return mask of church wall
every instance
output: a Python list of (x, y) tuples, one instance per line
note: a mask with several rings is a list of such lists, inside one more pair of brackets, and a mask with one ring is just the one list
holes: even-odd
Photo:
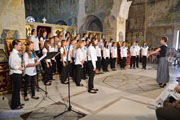
[(25, 26), (25, 15), (24, 0), (1, 0), (0, 5), (0, 37), (0, 48), (3, 48), (4, 50), (4, 43), (5, 38), (13, 38), (26, 39)]
[[(179, 9), (180, 4), (180, 0), (151, 0), (147, 2), (149, 3), (145, 3), (145, 1), (139, 0), (135, 0), (130, 8), (130, 12), (128, 21), (126, 34), (127, 38), (127, 40), (131, 42), (131, 41), (136, 40), (142, 43), (142, 41), (146, 41), (150, 44), (148, 45), (155, 47), (159, 47), (160, 45), (160, 38), (163, 36), (167, 36), (170, 38), (169, 39), (168, 43), (169, 47), (175, 47), (176, 45), (177, 36), (177, 32), (180, 21), (180, 7)], [(142, 35), (141, 39), (138, 39), (141, 37), (138, 37)]]
[(56, 24), (58, 21), (63, 20), (66, 24), (70, 26), (73, 25), (73, 26), (77, 25), (77, 15), (79, 7), (79, 0), (25, 0), (26, 16), (33, 16), (37, 22), (42, 22), (42, 20), (44, 17), (47, 19), (47, 23), (49, 23)]

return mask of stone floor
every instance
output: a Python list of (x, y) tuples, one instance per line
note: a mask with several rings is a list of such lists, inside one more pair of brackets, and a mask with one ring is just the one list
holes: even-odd
[[(132, 69), (120, 70), (118, 67), (116, 72), (110, 72), (100, 75), (96, 75), (95, 80), (95, 87), (99, 89), (99, 92), (96, 94), (89, 94), (87, 91), (87, 80), (82, 80), (82, 82), (86, 87), (76, 87), (74, 83), (71, 82), (71, 101), (73, 109), (81, 112), (87, 114), (85, 117), (81, 118), (81, 120), (111, 120), (109, 119), (118, 120), (156, 120), (155, 111), (152, 107), (152, 104), (157, 96), (160, 94), (163, 89), (159, 88), (156, 82), (156, 65), (148, 65), (148, 70), (138, 69)], [(23, 97), (21, 96), (21, 102), (26, 104), (25, 105), (24, 109), (20, 111), (11, 111), (8, 104), (11, 97), (10, 93), (5, 95), (5, 100), (0, 100), (0, 119), (8, 119), (6, 120), (15, 119), (19, 120), (23, 118), (17, 117), (20, 115), (25, 113), (32, 112), (28, 120), (34, 120), (38, 118), (35, 116), (41, 117), (46, 116), (43, 120), (48, 120), (53, 119), (51, 115), (55, 115), (59, 112), (62, 112), (66, 108), (64, 105), (60, 106), (52, 106), (52, 104), (59, 102), (67, 104), (68, 93), (67, 85), (60, 84), (59, 77), (55, 76), (56, 80), (52, 82), (51, 86), (47, 87), (48, 92), (48, 96), (50, 99), (47, 98), (41, 102), (45, 92), (40, 91), (35, 94), (41, 98), (38, 100), (34, 100), (30, 99), (30, 101), (26, 102), (22, 99)], [(174, 67), (170, 67), (170, 83), (178, 84), (175, 81), (176, 76), (180, 76), (179, 72), (180, 68)], [(45, 88), (40, 82), (40, 87)], [(67, 119), (73, 119), (76, 115), (74, 117), (70, 117)], [(59, 119), (64, 119), (62, 118), (56, 118)], [(51, 116), (51, 118), (47, 117)]]

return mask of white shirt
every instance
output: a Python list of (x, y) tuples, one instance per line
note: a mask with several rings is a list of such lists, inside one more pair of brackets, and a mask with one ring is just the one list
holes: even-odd
[[(63, 58), (60, 58), (64, 60), (65, 63), (67, 60), (65, 47), (63, 48), (62, 46), (60, 49), (60, 53), (63, 54)], [(64, 51), (65, 49), (65, 53), (64, 55)], [(61, 61), (62, 61), (62, 60), (61, 59)]]
[(100, 46), (96, 46), (96, 53), (97, 57), (101, 57), (101, 47)]
[(103, 51), (103, 55), (104, 59), (109, 58), (110, 58), (110, 52), (109, 48), (105, 48), (104, 46)]
[(108, 45), (109, 50), (111, 50), (112, 44), (112, 43), (111, 41)]
[(148, 46), (143, 46), (145, 47), (141, 47), (142, 51), (142, 56), (147, 56), (148, 52)]
[(74, 45), (70, 45), (70, 52), (69, 50), (71, 58), (73, 57), (73, 53)]
[(87, 39), (84, 37), (80, 40), (83, 41)]
[(111, 47), (111, 54), (113, 58), (117, 58), (117, 47)]
[[(45, 54), (47, 54), (48, 50), (45, 48), (44, 47), (42, 52)], [(47, 59), (48, 62), (51, 62), (51, 59)]]
[(46, 38), (42, 37), (41, 36), (40, 41), (43, 41), (43, 47), (46, 40)]
[(83, 52), (81, 48), (78, 48), (76, 51), (75, 61), (75, 65), (81, 65), (83, 60)]
[(30, 42), (31, 40), (34, 44), (34, 51), (39, 51), (39, 40), (37, 36), (32, 35), (30, 38)]
[(137, 55), (140, 55), (140, 46), (136, 46), (137, 51)]
[(35, 64), (35, 56), (31, 56), (33, 57), (31, 58), (30, 59), (27, 52), (25, 52), (23, 56), (23, 58), (25, 65), (25, 69), (24, 73), (25, 75), (34, 76), (37, 74), (36, 67), (36, 66), (31, 67), (27, 67), (28, 64)]
[(130, 52), (131, 56), (137, 56), (137, 47), (135, 46), (131, 46), (130, 48)]
[(97, 59), (96, 50), (94, 46), (90, 45), (88, 48), (88, 53), (87, 51), (88, 57), (88, 61), (92, 61), (92, 63), (95, 70), (96, 68), (96, 63)]
[(86, 61), (87, 61), (87, 52), (88, 48), (89, 47), (85, 46), (82, 48), (83, 54), (83, 60)]
[(127, 57), (127, 49), (129, 48), (122, 46), (120, 49), (121, 58), (122, 57)]
[[(50, 44), (49, 48), (49, 52), (55, 52), (55, 50), (54, 46), (51, 46)], [(55, 58), (52, 58), (52, 60), (55, 60)]]
[(17, 55), (20, 53), (16, 50), (14, 48), (9, 57), (9, 61), (10, 75), (12, 75), (14, 73), (18, 74), (22, 74), (22, 71), (20, 70), (18, 70), (21, 66), (22, 61), (20, 55)]

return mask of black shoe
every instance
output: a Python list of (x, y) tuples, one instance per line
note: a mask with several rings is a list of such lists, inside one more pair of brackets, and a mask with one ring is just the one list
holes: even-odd
[(165, 84), (164, 84), (159, 87), (163, 88), (167, 85)]
[(30, 97), (33, 99), (38, 100), (40, 98), (38, 97), (34, 98), (36, 97)]
[(163, 83), (159, 83), (159, 86), (163, 85), (161, 84)]
[(25, 105), (26, 104), (21, 104), (19, 105), (23, 107)]
[(90, 92), (88, 93), (96, 94), (98, 92), (94, 91), (91, 90), (87, 92)]
[(99, 91), (99, 89), (91, 89), (95, 91)]

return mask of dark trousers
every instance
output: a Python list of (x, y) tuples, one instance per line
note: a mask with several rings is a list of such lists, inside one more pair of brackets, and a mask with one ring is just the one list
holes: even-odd
[(35, 51), (35, 53), (40, 59), (41, 55), (40, 51)]
[(20, 91), (22, 79), (22, 74), (14, 74), (16, 73), (13, 74), (10, 76), (13, 83), (13, 90), (12, 94), (11, 107), (12, 109), (16, 109), (19, 105), (20, 107), (21, 102), (20, 104)]
[(135, 66), (136, 56), (131, 56), (130, 65), (131, 69), (133, 65), (133, 68), (135, 68)]
[(25, 79), (24, 90), (24, 96), (27, 96), (27, 92), (29, 81), (31, 84), (31, 95), (32, 97), (35, 96), (35, 77), (37, 76), (33, 76), (25, 75)]
[(51, 60), (52, 64), (52, 73), (56, 73), (56, 62), (53, 60)]
[(112, 58), (111, 61), (111, 68), (114, 69), (115, 67), (116, 62), (116, 58)]
[(82, 66), (80, 65), (75, 65), (75, 70), (76, 68), (75, 72), (76, 70), (75, 74), (74, 78), (75, 76), (74, 80), (77, 86), (80, 86), (81, 78)]
[(82, 79), (86, 79), (87, 69), (87, 61), (85, 61), (83, 65), (83, 67), (81, 73)]
[(48, 63), (49, 65), (49, 69), (47, 66), (45, 62), (44, 63), (43, 67), (44, 65), (44, 73), (43, 77), (44, 83), (45, 84), (50, 80), (52, 80), (52, 66), (51, 68), (50, 63)]
[(136, 58), (136, 65), (137, 69), (139, 66), (138, 62), (139, 64), (139, 55), (137, 55)]
[(126, 66), (126, 57), (122, 57), (124, 58), (121, 58), (121, 62), (120, 65), (121, 63), (121, 68), (125, 68)]
[(88, 84), (88, 91), (92, 90), (94, 87), (94, 81), (95, 71), (93, 71), (94, 68), (92, 62), (90, 61), (88, 61), (89, 77)]
[(97, 66), (97, 70), (99, 70), (100, 72), (101, 68), (101, 57), (97, 57), (96, 66)]
[(175, 108), (167, 107), (163, 107), (156, 109), (156, 112), (157, 120), (180, 120), (180, 110)]
[(67, 76), (68, 72), (67, 74), (68, 68), (68, 66), (66, 62), (66, 66), (62, 65), (62, 68), (61, 77), (60, 79), (62, 84), (63, 83), (67, 80)]
[(73, 72), (74, 70), (72, 69), (76, 69), (74, 67), (74, 58), (72, 58), (72, 63), (70, 63), (70, 67), (69, 76), (72, 77), (73, 77)]
[(144, 56), (142, 58), (142, 67), (145, 68), (146, 68), (147, 58), (148, 57)]
[(104, 62), (103, 67), (104, 65), (104, 71), (108, 71), (109, 59), (110, 58), (106, 58), (105, 60), (104, 58), (103, 64)]
[(58, 55), (57, 57), (56, 55), (56, 60), (58, 72), (60, 74), (61, 73), (62, 63), (60, 60), (60, 55)]

